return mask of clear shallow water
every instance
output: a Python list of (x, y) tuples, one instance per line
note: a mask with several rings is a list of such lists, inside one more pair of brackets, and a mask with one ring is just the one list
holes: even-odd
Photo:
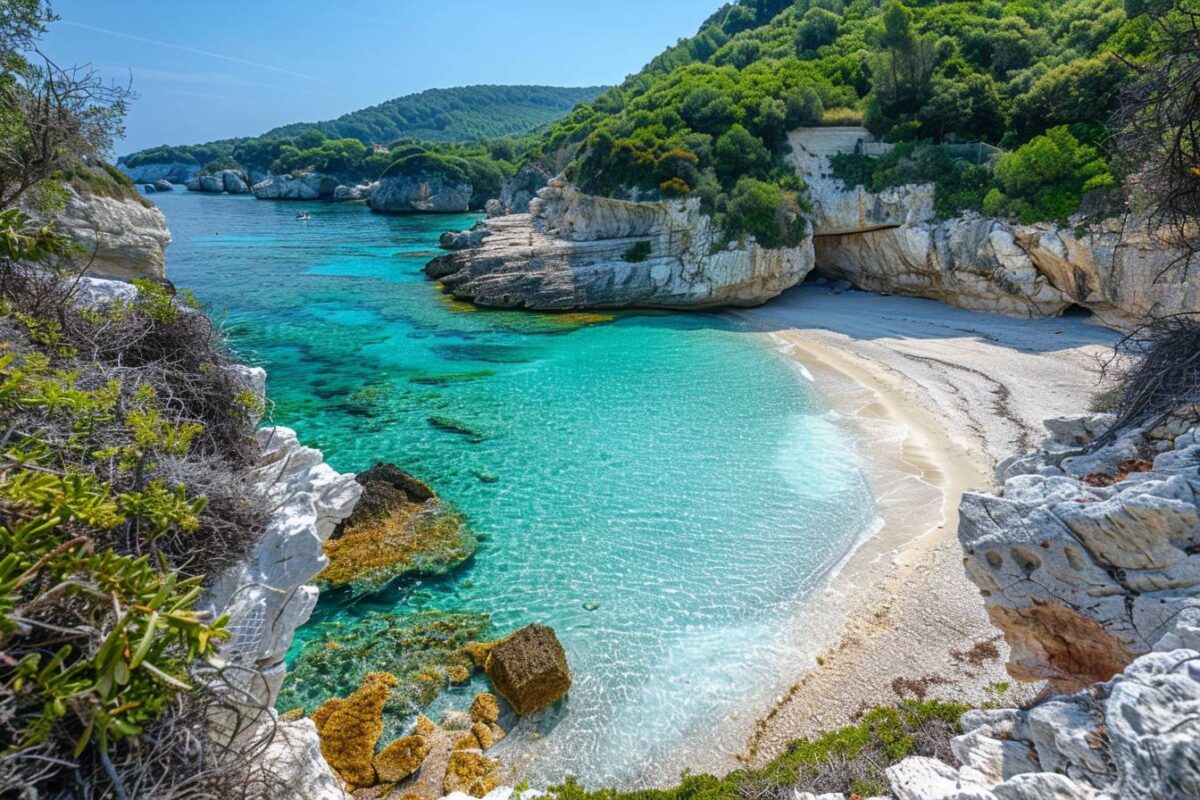
[[(566, 705), (522, 724), (498, 747), (535, 786), (574, 775), (590, 786), (662, 781), (687, 764), (704, 763), (704, 748), (738, 747), (719, 738), (731, 715), (785, 678), (777, 667), (795, 654), (782, 634), (810, 588), (840, 560), (877, 515), (852, 449), (794, 365), (720, 314), (623, 315), (609, 323), (579, 326), (557, 316), (473, 311), (448, 302), (420, 272), (442, 230), (472, 225), (474, 217), (379, 218), (361, 207), (278, 203), (178, 192), (156, 196), (175, 238), (168, 252), (168, 273), (229, 327), (240, 354), (267, 367), (275, 422), (293, 427), (339, 470), (360, 470), (385, 459), (419, 475), (466, 513), (482, 541), (476, 557), (448, 578), (410, 582), (352, 606), (327, 597), (312, 624), (348, 623), (371, 610), (421, 607), (488, 612), (501, 632), (536, 621), (554, 626), (567, 649), (575, 681)], [(481, 442), (432, 426), (429, 416), (447, 417), (481, 434)], [(438, 704), (464, 707), (474, 685), (445, 694)], [(292, 218), (302, 207), (314, 215), (307, 225)]]

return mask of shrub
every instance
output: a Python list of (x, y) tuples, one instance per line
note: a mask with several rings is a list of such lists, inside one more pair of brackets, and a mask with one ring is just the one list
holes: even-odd
[(806, 225), (797, 193), (783, 190), (779, 185), (744, 177), (736, 185), (729, 200), (724, 217), (723, 229), (731, 238), (752, 235), (758, 244), (768, 249), (796, 246), (802, 241), (806, 230)]
[(1026, 223), (1044, 220), (1064, 220), (1078, 209), (1084, 193), (1112, 186), (1114, 181), (1106, 162), (1095, 148), (1080, 143), (1065, 125), (1050, 130), (1000, 159), (994, 172), (1001, 191), (990, 192), (986, 201), (989, 213), (1013, 215)]
[(652, 249), (651, 241), (646, 240), (641, 240), (629, 246), (623, 254), (622, 259), (629, 263), (640, 263), (645, 261), (651, 255)]
[(470, 182), (466, 167), (462, 162), (433, 153), (425, 152), (402, 157), (396, 160), (384, 171), (382, 177), (414, 177), (422, 175), (437, 175), (449, 180), (464, 183)]

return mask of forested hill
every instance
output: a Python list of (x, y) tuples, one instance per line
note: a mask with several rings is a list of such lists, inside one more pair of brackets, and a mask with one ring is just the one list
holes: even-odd
[(523, 134), (560, 118), (578, 103), (592, 101), (605, 87), (564, 88), (560, 87), (479, 85), (446, 89), (433, 89), (387, 101), (381, 104), (346, 114), (336, 119), (313, 124), (299, 123), (279, 127), (267, 132), (266, 137), (293, 137), (314, 128), (329, 138), (355, 138), (367, 144), (385, 144), (401, 138), (438, 142), (462, 142)]
[[(695, 35), (670, 47), (637, 74), (556, 123), (541, 142), (542, 157), (549, 163), (568, 164), (568, 176), (588, 191), (621, 196), (700, 196), (714, 213), (742, 218), (732, 228), (746, 231), (748, 218), (757, 216), (766, 229), (778, 203), (804, 203), (803, 192), (784, 162), (788, 130), (810, 125), (863, 124), (883, 140), (899, 144), (889, 158), (843, 165), (847, 178), (873, 185), (927, 179), (939, 182), (940, 209), (948, 214), (967, 207), (1027, 219), (1061, 219), (1078, 209), (1082, 199), (1120, 183), (1112, 120), (1123, 88), (1161, 54), (1160, 24), (1153, 16), (1172, 6), (1170, 0), (977, 0), (741, 0), (718, 9)], [(952, 161), (942, 143), (983, 141), (1007, 152), (993, 168)]]
[(559, 119), (577, 104), (595, 99), (606, 87), (493, 86), (479, 85), (446, 89), (434, 89), (398, 98), (344, 115), (334, 120), (312, 123), (296, 123), (276, 128), (259, 137), (245, 137), (192, 145), (165, 145), (136, 152), (123, 157), (120, 161), (130, 167), (141, 164), (179, 162), (204, 164), (232, 154), (236, 147), (260, 140), (279, 140), (293, 138), (309, 131), (317, 131), (330, 139), (355, 139), (366, 145), (389, 144), (399, 139), (439, 142), (469, 142), (523, 134)]

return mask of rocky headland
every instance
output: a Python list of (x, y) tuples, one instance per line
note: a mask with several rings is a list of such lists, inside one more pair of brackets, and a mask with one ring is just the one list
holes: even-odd
[(473, 191), (472, 183), (443, 172), (428, 171), (398, 175), (386, 175), (376, 183), (367, 200), (368, 205), (373, 212), (395, 214), (434, 213), (462, 213), (469, 210)]
[(454, 296), (487, 306), (549, 310), (635, 306), (669, 308), (693, 308), (758, 305), (801, 281), (813, 267), (811, 242), (798, 247), (770, 250), (749, 242), (719, 247), (721, 236), (711, 218), (700, 211), (699, 201), (633, 202), (587, 195), (556, 178), (529, 203), (529, 213), (496, 217), (480, 223), (475, 230), (442, 239), (453, 251), (432, 261), (425, 270)]

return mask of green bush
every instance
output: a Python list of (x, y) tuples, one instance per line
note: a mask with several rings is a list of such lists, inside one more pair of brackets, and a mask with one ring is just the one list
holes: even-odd
[(629, 246), (623, 254), (622, 259), (629, 263), (640, 263), (645, 261), (651, 255), (652, 249), (652, 245), (650, 241), (646, 240), (641, 240)]
[(803, 239), (806, 231), (806, 224), (797, 193), (782, 189), (779, 185), (750, 178), (742, 178), (735, 186), (722, 219), (724, 231), (732, 238), (740, 238), (746, 235), (752, 235), (758, 244), (766, 248), (790, 247), (798, 245)]
[(989, 192), (984, 202), (985, 213), (1015, 217), (1026, 223), (1044, 220), (1064, 220), (1077, 210), (1085, 192), (1113, 187), (1114, 180), (1106, 162), (1097, 149), (1079, 142), (1065, 125), (1050, 130), (1000, 159), (995, 170), (998, 186)]
[(425, 152), (418, 154), (410, 155), (396, 160), (383, 172), (382, 177), (413, 177), (421, 175), (439, 175), (447, 179), (468, 184), (470, 180), (464, 163), (433, 153)]

